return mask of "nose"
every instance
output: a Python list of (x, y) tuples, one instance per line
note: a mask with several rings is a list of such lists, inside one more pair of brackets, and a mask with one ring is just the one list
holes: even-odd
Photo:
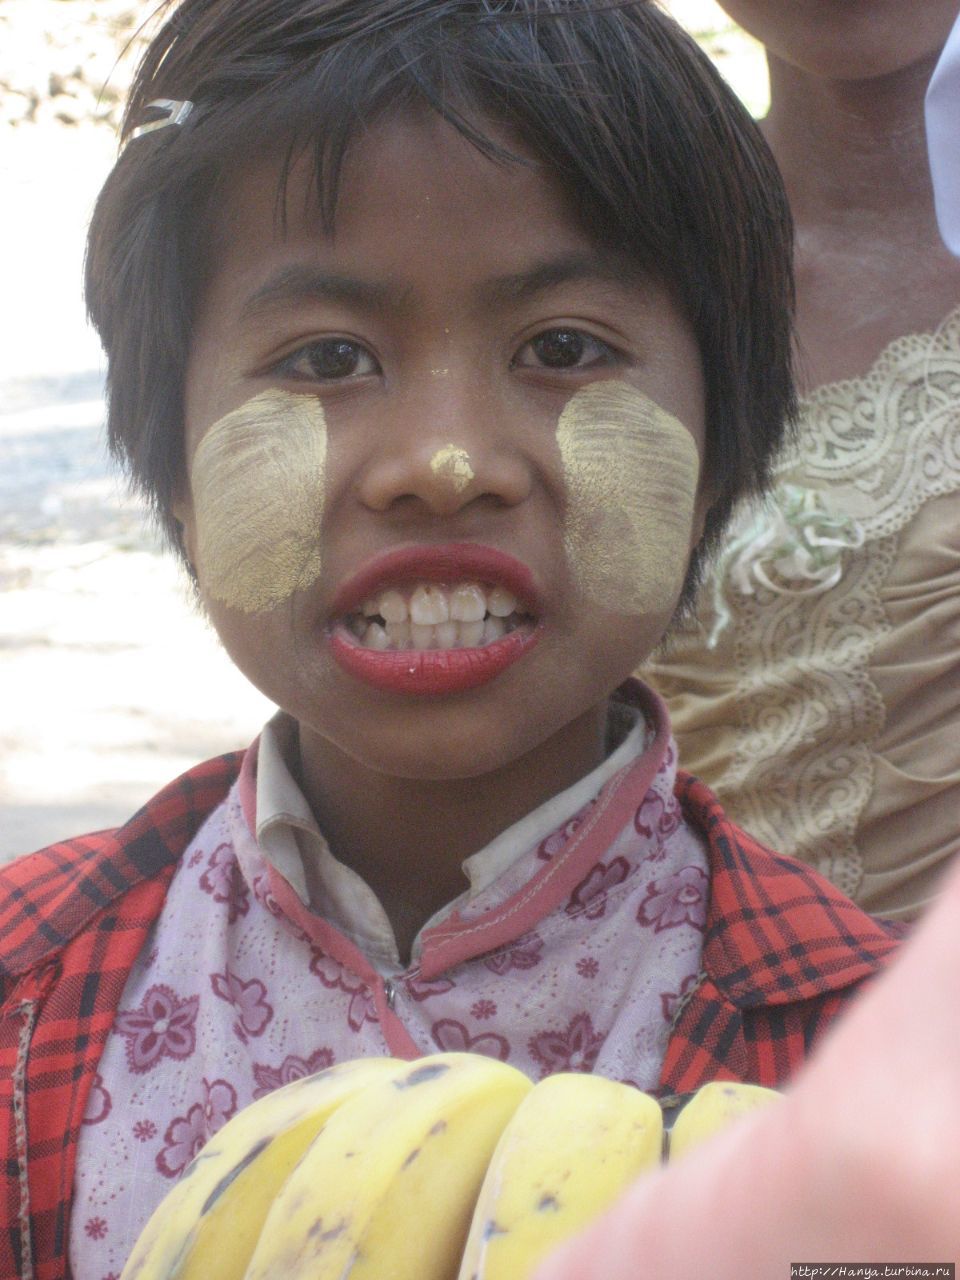
[(408, 399), (406, 403), (398, 403), (378, 434), (378, 444), (360, 479), (360, 499), (369, 509), (379, 512), (416, 510), (440, 517), (452, 517), (474, 504), (503, 508), (520, 504), (531, 491), (530, 463), (507, 425), (507, 416), (492, 409), (488, 398), (457, 394), (451, 387), (442, 394)]

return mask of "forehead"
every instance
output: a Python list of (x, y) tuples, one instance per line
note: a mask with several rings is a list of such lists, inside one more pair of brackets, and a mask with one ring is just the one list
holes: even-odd
[(313, 263), (348, 273), (357, 285), (364, 280), (370, 287), (342, 300), (375, 307), (378, 303), (412, 301), (423, 291), (477, 287), (487, 305), (510, 292), (511, 277), (528, 274), (532, 262), (565, 261), (569, 270), (575, 260), (599, 277), (633, 284), (642, 277), (639, 264), (620, 246), (601, 241), (575, 213), (568, 195), (551, 170), (504, 132), (484, 126), (484, 132), (517, 159), (491, 159), (440, 117), (427, 111), (380, 120), (349, 147), (340, 178), (332, 223), (325, 225), (316, 189), (312, 157), (298, 158), (285, 180), (279, 162), (262, 162), (235, 176), (215, 220), (212, 292), (222, 304), (227, 293), (259, 308), (278, 300), (293, 281), (295, 264)]

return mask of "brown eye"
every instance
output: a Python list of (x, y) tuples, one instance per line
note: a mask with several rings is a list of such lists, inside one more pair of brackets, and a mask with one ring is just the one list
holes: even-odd
[(352, 340), (338, 337), (313, 342), (301, 348), (287, 357), (276, 367), (276, 371), (283, 376), (314, 381), (338, 381), (379, 372), (379, 367), (375, 359), (363, 345)]
[(584, 335), (575, 330), (555, 329), (540, 335), (532, 341), (531, 346), (538, 359), (543, 365), (553, 368), (568, 368), (576, 366), (582, 360), (585, 348)]
[(574, 370), (585, 371), (618, 363), (621, 359), (616, 351), (605, 342), (579, 329), (558, 326), (550, 329), (546, 329), (523, 345), (512, 362), (514, 367), (561, 371)]
[(335, 339), (312, 345), (307, 354), (307, 363), (311, 371), (316, 377), (333, 379), (347, 377), (356, 372), (360, 361), (361, 350), (357, 344), (344, 340)]

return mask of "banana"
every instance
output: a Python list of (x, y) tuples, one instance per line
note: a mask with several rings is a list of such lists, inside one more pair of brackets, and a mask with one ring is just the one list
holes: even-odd
[(736, 1082), (714, 1081), (700, 1087), (690, 1100), (680, 1110), (669, 1134), (669, 1160), (674, 1161), (691, 1149), (715, 1134), (741, 1115), (767, 1105), (781, 1097), (776, 1091), (762, 1086)]
[(529, 1274), (551, 1249), (599, 1215), (640, 1172), (657, 1165), (666, 1146), (673, 1161), (735, 1119), (780, 1097), (773, 1089), (719, 1081), (701, 1087), (681, 1109), (665, 1141), (661, 1104), (637, 1089), (596, 1076), (568, 1073), (548, 1077), (535, 1086), (517, 1069), (480, 1055), (443, 1053), (411, 1062), (390, 1058), (356, 1059), (295, 1082), (244, 1109), (213, 1136), (147, 1222), (120, 1280), (391, 1280), (516, 1280)]
[(521, 1103), (503, 1133), (482, 1186), (457, 1280), (522, 1280), (557, 1243), (574, 1234), (607, 1207), (636, 1175), (659, 1164), (662, 1150), (662, 1114), (658, 1102), (636, 1088), (593, 1075), (562, 1073), (542, 1079)]
[(512, 1113), (533, 1086), (521, 1072), (496, 1060), (472, 1054), (442, 1053), (414, 1061), (395, 1077), (375, 1082), (338, 1110), (312, 1143), (274, 1201), (244, 1280), (452, 1280), (458, 1265), (479, 1188), (497, 1140)]
[(370, 1057), (343, 1063), (285, 1086), (242, 1110), (211, 1138), (145, 1224), (122, 1273), (121, 1280), (231, 1280), (242, 1277), (273, 1198), (304, 1150), (342, 1104), (377, 1081), (390, 1080), (408, 1065), (402, 1060)]

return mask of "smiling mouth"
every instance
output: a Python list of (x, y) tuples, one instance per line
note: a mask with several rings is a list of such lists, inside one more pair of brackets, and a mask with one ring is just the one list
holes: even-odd
[(463, 581), (450, 585), (433, 582), (422, 582), (403, 587), (390, 586), (364, 601), (360, 609), (347, 615), (342, 622), (356, 644), (365, 650), (389, 652), (472, 649), (484, 648), (521, 629), (530, 630), (536, 621), (522, 606), (515, 595), (502, 585)]
[(350, 676), (381, 691), (406, 695), (441, 696), (462, 693), (492, 681), (527, 655), (541, 640), (544, 625), (538, 593), (526, 565), (493, 547), (466, 543), (440, 545), (408, 545), (372, 559), (342, 585), (335, 598), (327, 638), (334, 661)]

